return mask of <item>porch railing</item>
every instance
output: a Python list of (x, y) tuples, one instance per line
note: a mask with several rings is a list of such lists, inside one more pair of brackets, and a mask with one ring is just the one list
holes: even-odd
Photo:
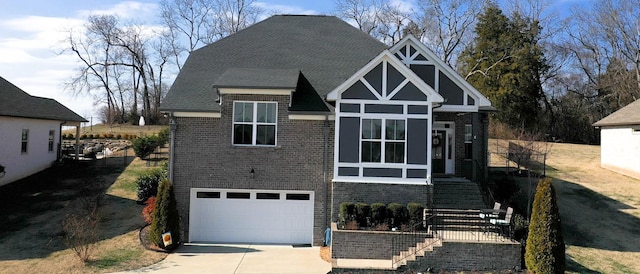
[[(454, 241), (477, 242), (487, 241), (492, 242), (509, 241), (512, 239), (513, 223), (506, 225), (502, 225), (492, 224), (488, 218), (484, 219), (480, 217), (481, 210), (436, 209), (426, 209), (427, 213), (431, 220), (432, 226), (430, 229), (439, 237), (444, 240)], [(504, 218), (504, 216), (498, 216), (498, 218)]]
[[(423, 222), (414, 225), (408, 229), (399, 232), (399, 234), (392, 239), (392, 254), (394, 254), (392, 261), (392, 266), (398, 266), (399, 263), (425, 249), (429, 249), (435, 243), (439, 242), (434, 231), (430, 231), (435, 216), (425, 216)], [(425, 241), (428, 239), (433, 239), (433, 241)]]

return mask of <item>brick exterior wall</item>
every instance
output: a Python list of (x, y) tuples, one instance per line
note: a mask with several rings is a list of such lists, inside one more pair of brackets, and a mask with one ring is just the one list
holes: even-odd
[(342, 202), (363, 202), (369, 204), (378, 202), (386, 204), (394, 202), (406, 205), (410, 202), (415, 202), (427, 205), (428, 185), (413, 185), (391, 184), (369, 183), (355, 183), (333, 182), (333, 211), (332, 220), (337, 222), (339, 210), (339, 207)]
[[(433, 251), (426, 252), (424, 257), (418, 257), (416, 261), (412, 261), (398, 269), (407, 273), (424, 272), (430, 267), (435, 274), (441, 271), (493, 271), (510, 270), (516, 266), (521, 267), (521, 244), (514, 242), (452, 242), (444, 241), (441, 246), (435, 246)], [(389, 260), (394, 256), (392, 249), (393, 239), (400, 237), (400, 233), (392, 232), (336, 230), (334, 225), (332, 244), (332, 259), (366, 259)], [(395, 271), (352, 269), (342, 269), (334, 268), (331, 273), (398, 273)], [(411, 247), (406, 245), (405, 249)]]
[[(174, 167), (173, 183), (186, 240), (188, 240), (190, 188), (251, 189), (284, 190), (295, 190), (314, 191), (314, 220), (313, 245), (323, 245), (324, 231), (329, 225), (329, 212), (330, 190), (329, 183), (332, 179), (333, 165), (334, 121), (325, 121), (291, 120), (288, 117), (289, 96), (261, 95), (224, 95), (221, 110), (221, 118), (176, 118), (175, 146), (173, 155)], [(278, 102), (277, 135), (277, 147), (241, 147), (232, 145), (232, 119), (233, 101), (259, 101)], [(327, 182), (323, 181), (323, 168), (325, 148), (325, 130), (327, 138), (326, 172)], [(249, 170), (253, 168), (256, 174), (252, 178)]]

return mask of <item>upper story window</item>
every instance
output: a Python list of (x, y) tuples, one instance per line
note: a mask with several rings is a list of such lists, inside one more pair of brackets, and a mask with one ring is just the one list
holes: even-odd
[(23, 153), (27, 153), (28, 149), (29, 130), (30, 129), (22, 129), (21, 146), (21, 152)]
[(54, 138), (55, 130), (51, 130), (49, 131), (48, 144), (48, 150), (49, 152), (53, 152), (54, 148)]
[(277, 109), (277, 102), (234, 102), (233, 109), (233, 145), (240, 145), (269, 146), (276, 146)]
[[(362, 119), (361, 140), (361, 161), (372, 163), (405, 163), (405, 150), (406, 146), (405, 129), (405, 120), (391, 119)], [(382, 130), (384, 124), (384, 133)]]

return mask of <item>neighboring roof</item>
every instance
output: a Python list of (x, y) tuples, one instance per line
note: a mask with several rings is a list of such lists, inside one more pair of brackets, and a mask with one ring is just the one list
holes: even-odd
[(604, 118), (600, 120), (593, 124), (593, 126), (601, 127), (612, 126), (636, 125), (640, 125), (640, 98), (624, 107)]
[[(181, 71), (161, 105), (161, 111), (220, 111), (220, 106), (216, 103), (217, 95), (213, 88), (216, 80), (224, 82), (231, 78), (235, 79), (237, 75), (221, 77), (230, 69), (244, 69), (248, 68), (297, 70), (301, 72), (297, 87), (290, 110), (303, 111), (330, 110), (322, 98), (388, 47), (374, 38), (334, 16), (286, 15), (277, 15), (260, 22), (230, 36), (191, 52)], [(252, 80), (235, 82), (240, 84), (257, 83)], [(310, 95), (312, 99), (299, 95), (303, 93)], [(263, 85), (274, 85), (270, 82)]]
[(0, 116), (6, 116), (28, 118), (52, 120), (76, 122), (86, 122), (88, 121), (63, 105), (52, 99), (32, 96), (28, 94), (0, 76)]
[(270, 69), (248, 68), (231, 68), (226, 71), (215, 81), (214, 86), (220, 88), (228, 87), (243, 88), (262, 88), (285, 89), (295, 89), (298, 81), (300, 71), (296, 69)]

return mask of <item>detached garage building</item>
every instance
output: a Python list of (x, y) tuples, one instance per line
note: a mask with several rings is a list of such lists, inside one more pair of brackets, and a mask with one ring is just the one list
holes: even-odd
[(601, 128), (601, 163), (602, 167), (618, 172), (625, 175), (640, 179), (640, 100), (637, 100), (595, 123), (593, 125)]

